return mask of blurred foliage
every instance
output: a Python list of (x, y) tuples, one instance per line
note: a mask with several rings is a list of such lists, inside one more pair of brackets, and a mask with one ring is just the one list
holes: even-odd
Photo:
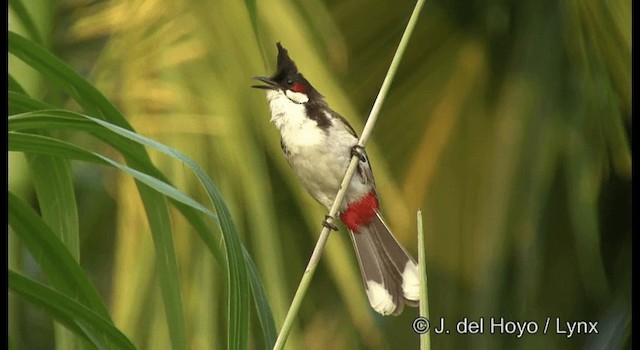
[[(431, 317), (444, 318), (450, 328), (461, 318), (504, 317), (509, 320), (534, 320), (542, 327), (547, 317), (570, 321), (598, 321), (598, 335), (502, 335), (432, 335), (433, 348), (630, 348), (631, 298), (631, 1), (552, 1), (460, 0), (427, 2), (369, 146), (384, 212), (399, 239), (416, 255), (415, 211), (423, 207), (425, 215)], [(278, 327), (282, 322), (317, 237), (324, 210), (304, 192), (281, 154), (277, 131), (268, 123), (269, 112), (262, 92), (250, 89), (252, 76), (272, 74), (275, 66), (275, 41), (281, 41), (304, 74), (327, 99), (331, 106), (361, 130), (413, 6), (412, 1), (275, 1), (131, 0), (127, 1), (41, 0), (25, 4), (45, 45), (89, 79), (114, 102), (138, 132), (186, 153), (205, 168), (221, 189), (244, 241), (261, 274)], [(154, 248), (140, 200), (130, 176), (71, 162), (78, 210), (81, 262), (105, 300), (115, 324), (141, 349), (164, 349), (170, 345), (154, 262)], [(288, 349), (415, 348), (419, 340), (409, 326), (418, 313), (410, 308), (398, 317), (381, 317), (369, 309), (348, 237), (342, 231), (332, 236), (288, 344)], [(188, 346), (193, 349), (223, 348), (226, 330), (224, 272), (181, 215), (172, 215)], [(21, 349), (49, 349), (54, 335), (49, 320), (39, 311), (15, 300), (9, 320), (11, 345)], [(77, 108), (64, 94), (41, 85), (40, 78), (11, 58), (9, 71), (27, 91), (45, 101)], [(203, 203), (206, 198), (195, 177), (179, 162), (151, 153), (154, 162), (177, 187)], [(20, 154), (10, 153), (10, 190), (33, 200), (29, 173)], [(19, 243), (10, 239), (10, 263), (29, 271), (34, 265)], [(257, 320), (252, 319), (250, 348), (262, 348)], [(14, 20), (14, 5), (10, 1), (10, 29), (29, 35), (23, 24)], [(98, 149), (104, 146), (71, 133), (65, 137)]]

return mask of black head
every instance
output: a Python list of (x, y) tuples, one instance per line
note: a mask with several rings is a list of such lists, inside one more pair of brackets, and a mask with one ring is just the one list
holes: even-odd
[(277, 67), (275, 74), (270, 77), (255, 77), (254, 79), (259, 80), (267, 85), (252, 85), (255, 88), (275, 90), (292, 91), (292, 92), (305, 94), (310, 100), (322, 98), (322, 97), (304, 77), (298, 70), (294, 62), (289, 56), (287, 51), (278, 41), (277, 46), (278, 50)]

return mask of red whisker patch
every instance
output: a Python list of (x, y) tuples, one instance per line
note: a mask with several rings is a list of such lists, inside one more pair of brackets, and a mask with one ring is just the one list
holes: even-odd
[(369, 192), (368, 194), (359, 200), (351, 203), (345, 211), (340, 214), (340, 218), (345, 225), (351, 230), (358, 233), (361, 226), (369, 224), (375, 216), (378, 209), (378, 201), (374, 192)]
[(304, 93), (306, 89), (304, 85), (296, 82), (292, 85), (291, 90), (295, 92)]

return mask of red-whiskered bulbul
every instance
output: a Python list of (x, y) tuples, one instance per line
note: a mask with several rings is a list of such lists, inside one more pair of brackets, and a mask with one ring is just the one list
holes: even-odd
[[(319, 202), (329, 209), (332, 205), (347, 168), (354, 153), (360, 157), (357, 170), (351, 181), (344, 200), (339, 210), (340, 219), (348, 228), (357, 256), (368, 299), (373, 309), (383, 315), (399, 315), (404, 305), (417, 306), (419, 298), (419, 287), (418, 266), (414, 260), (393, 236), (380, 214), (378, 197), (371, 168), (365, 151), (358, 146), (358, 138), (354, 130), (344, 118), (330, 108), (320, 93), (305, 79), (289, 56), (287, 51), (278, 42), (277, 71), (270, 77), (255, 77), (264, 84), (251, 87), (265, 89), (271, 112), (271, 120), (280, 132), (282, 149), (289, 163), (301, 181), (305, 189)], [(325, 220), (324, 225), (338, 230)]]

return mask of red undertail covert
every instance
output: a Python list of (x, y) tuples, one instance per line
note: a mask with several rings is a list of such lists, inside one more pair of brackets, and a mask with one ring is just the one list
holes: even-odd
[(345, 211), (340, 214), (340, 217), (343, 223), (351, 230), (356, 233), (359, 233), (360, 227), (369, 224), (375, 216), (379, 206), (378, 201), (374, 192), (369, 192), (368, 194), (359, 200), (351, 203)]

